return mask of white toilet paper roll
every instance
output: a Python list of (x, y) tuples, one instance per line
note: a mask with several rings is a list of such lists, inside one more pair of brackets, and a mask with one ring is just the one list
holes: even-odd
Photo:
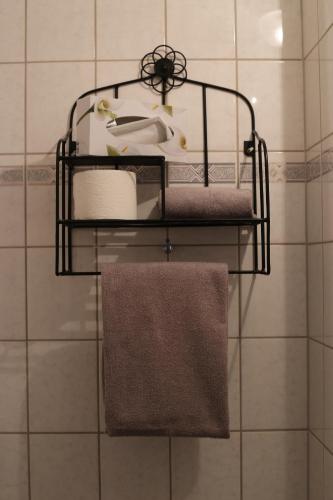
[(135, 173), (121, 170), (103, 170), (90, 170), (74, 173), (73, 180), (74, 218), (77, 219), (137, 219), (137, 211), (136, 178)]

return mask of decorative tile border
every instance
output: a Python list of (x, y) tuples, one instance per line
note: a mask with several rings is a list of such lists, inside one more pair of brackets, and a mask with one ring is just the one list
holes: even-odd
[(322, 154), (322, 175), (326, 174), (332, 171), (333, 169), (333, 148), (329, 148), (331, 149), (325, 150)]
[(318, 155), (307, 162), (307, 182), (313, 181), (314, 180), (320, 177), (321, 173), (321, 162), (320, 155)]
[(5, 167), (0, 167), (0, 186), (10, 186), (23, 185), (24, 179), (23, 166), (19, 167), (15, 166), (16, 167), (9, 166), (7, 167), (3, 166)]
[[(204, 176), (204, 166), (202, 163), (182, 164), (173, 164), (168, 164), (168, 179), (169, 183), (199, 183), (203, 184)], [(269, 167), (270, 175), (270, 182), (306, 182), (306, 165), (303, 163), (287, 163), (271, 163)], [(236, 180), (236, 164), (232, 162), (228, 163), (209, 163), (209, 179), (211, 183), (230, 183), (234, 184)], [(32, 166), (27, 168), (27, 181), (29, 185), (51, 185), (55, 183), (55, 165), (47, 165), (45, 166)], [(160, 171), (159, 167), (129, 166), (125, 169), (136, 173), (138, 184), (156, 183), (160, 183)], [(247, 183), (252, 181), (252, 164), (246, 163), (241, 163), (240, 170), (240, 176), (241, 182)], [(87, 167), (88, 170), (93, 167)]]
[[(304, 162), (297, 163), (285, 162), (281, 162), (277, 163), (269, 163), (269, 172), (270, 182), (306, 182), (306, 166)], [(240, 168), (240, 176), (241, 182), (252, 182), (252, 165), (249, 163), (241, 163)]]

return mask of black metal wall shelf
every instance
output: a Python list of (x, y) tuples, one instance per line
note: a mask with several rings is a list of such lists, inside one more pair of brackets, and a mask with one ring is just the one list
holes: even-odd
[[(245, 102), (250, 114), (251, 124), (250, 139), (244, 141), (244, 154), (252, 160), (252, 185), (253, 218), (231, 219), (166, 219), (165, 214), (165, 189), (167, 182), (166, 159), (162, 156), (76, 156), (76, 144), (73, 138), (73, 126), (76, 103), (71, 107), (69, 129), (65, 137), (58, 141), (56, 153), (56, 263), (55, 267), (56, 275), (93, 275), (101, 273), (93, 271), (73, 271), (73, 230), (80, 228), (104, 229), (108, 228), (177, 227), (243, 227), (252, 228), (253, 238), (253, 264), (251, 269), (242, 269), (230, 270), (231, 274), (270, 274), (270, 213), (268, 157), (266, 143), (256, 132), (254, 110), (249, 100), (242, 94), (235, 90), (206, 83), (188, 79), (186, 69), (186, 59), (181, 53), (168, 46), (158, 46), (154, 51), (144, 56), (141, 62), (141, 77), (139, 78), (91, 90), (80, 96), (81, 97), (112, 89), (115, 97), (119, 97), (119, 89), (124, 86), (141, 83), (145, 83), (161, 94), (162, 105), (166, 103), (166, 96), (169, 91), (184, 84), (200, 86), (202, 90), (204, 165), (204, 185), (209, 186), (207, 100), (207, 90), (212, 89), (233, 95)], [(160, 172), (161, 206), (161, 217), (157, 219), (146, 219), (124, 220), (117, 219), (79, 220), (73, 218), (73, 206), (72, 180), (75, 170), (90, 166), (107, 166), (118, 169), (130, 166), (158, 167)], [(170, 242), (167, 240), (166, 249), (170, 251)]]

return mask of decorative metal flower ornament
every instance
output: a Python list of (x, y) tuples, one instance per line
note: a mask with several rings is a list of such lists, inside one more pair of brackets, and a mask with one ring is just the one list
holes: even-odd
[[(144, 56), (141, 61), (141, 77), (151, 77), (144, 81), (144, 83), (153, 88), (156, 92), (164, 94), (168, 92), (175, 87), (180, 87), (185, 81), (187, 77), (186, 64), (186, 57), (180, 52), (167, 45), (158, 45), (155, 49)], [(181, 77), (181, 81), (177, 79)]]

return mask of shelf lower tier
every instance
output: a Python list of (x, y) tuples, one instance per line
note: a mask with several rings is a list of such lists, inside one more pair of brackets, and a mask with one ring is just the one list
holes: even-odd
[(77, 220), (71, 219), (59, 220), (59, 224), (63, 224), (69, 228), (109, 228), (132, 227), (190, 227), (219, 226), (256, 226), (268, 222), (268, 218), (250, 218), (238, 219), (235, 218), (231, 219), (137, 219), (133, 220), (113, 219), (83, 219)]

